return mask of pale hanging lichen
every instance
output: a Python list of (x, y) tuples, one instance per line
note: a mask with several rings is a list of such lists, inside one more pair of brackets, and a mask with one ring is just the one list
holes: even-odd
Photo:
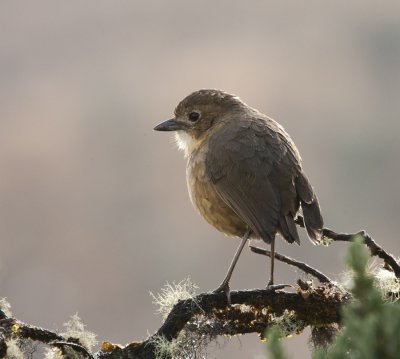
[(282, 336), (287, 337), (291, 336), (294, 334), (298, 334), (302, 332), (306, 325), (304, 321), (298, 319), (296, 313), (293, 311), (285, 310), (282, 316), (275, 317), (272, 322), (274, 327), (277, 327)]
[(19, 341), (16, 339), (11, 339), (6, 341), (7, 349), (7, 359), (24, 359), (25, 357), (23, 352), (20, 347)]
[(0, 298), (0, 310), (2, 310), (6, 316), (11, 317), (12, 317), (11, 305), (4, 296), (3, 298)]
[(158, 307), (157, 312), (162, 315), (163, 319), (165, 319), (176, 303), (180, 300), (190, 299), (194, 297), (198, 288), (198, 287), (190, 281), (190, 277), (177, 283), (174, 282), (171, 284), (167, 282), (165, 286), (161, 289), (160, 293), (156, 294), (150, 293), (150, 294), (153, 299), (153, 303)]
[(400, 300), (400, 280), (395, 276), (394, 272), (383, 268), (378, 268), (372, 273), (375, 279), (375, 284), (380, 290), (383, 300), (388, 301), (392, 301), (392, 302)]
[(63, 324), (66, 329), (62, 335), (67, 338), (71, 337), (79, 340), (80, 344), (86, 348), (90, 353), (92, 349), (97, 343), (96, 336), (93, 332), (86, 330), (84, 325), (77, 313), (71, 316), (69, 321)]

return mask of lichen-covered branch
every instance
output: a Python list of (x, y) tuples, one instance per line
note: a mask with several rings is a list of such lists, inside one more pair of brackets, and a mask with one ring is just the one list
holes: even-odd
[[(83, 336), (79, 338), (69, 334), (61, 334), (20, 322), (0, 306), (0, 359), (7, 357), (8, 345), (15, 341), (33, 340), (58, 349), (67, 357), (102, 359), (136, 359), (201, 357), (197, 354), (202, 346), (222, 335), (238, 335), (250, 333), (256, 333), (262, 337), (271, 325), (279, 326), (285, 334), (298, 333), (308, 326), (313, 327), (313, 333), (319, 337), (322, 330), (328, 341), (331, 334), (330, 328), (337, 328), (341, 321), (341, 308), (350, 301), (351, 295), (336, 285), (324, 274), (306, 264), (280, 254), (275, 257), (284, 262), (297, 267), (319, 279), (321, 285), (316, 287), (310, 282), (298, 281), (297, 293), (257, 289), (231, 292), (231, 305), (228, 305), (226, 295), (222, 293), (202, 293), (195, 296), (190, 291), (170, 309), (163, 311), (167, 314), (164, 322), (157, 332), (145, 340), (132, 342), (124, 347), (104, 341), (99, 351), (93, 354), (90, 346)], [(367, 234), (363, 231), (356, 234), (341, 234), (325, 228), (323, 232), (324, 237), (337, 241), (352, 241), (356, 235), (361, 237), (370, 250), (372, 254), (382, 258), (393, 271), (397, 278), (400, 278), (400, 267), (394, 257), (385, 251)], [(256, 248), (251, 250), (269, 256), (269, 251)], [(298, 217), (297, 223), (303, 226), (302, 217)]]
[(91, 355), (76, 339), (64, 337), (54, 332), (29, 325), (3, 315), (0, 321), (1, 334), (5, 339), (14, 338), (27, 338), (47, 344), (51, 346), (74, 351), (84, 357), (103, 358), (156, 358), (155, 354), (157, 338), (161, 338), (168, 342), (174, 340), (183, 332), (199, 332), (216, 337), (220, 335), (236, 335), (250, 333), (257, 333), (261, 336), (271, 324), (275, 324), (285, 316), (289, 316), (298, 323), (295, 330), (300, 330), (309, 325), (317, 326), (338, 323), (340, 319), (340, 308), (349, 301), (350, 295), (329, 284), (325, 284), (319, 287), (306, 290), (299, 289), (298, 293), (291, 293), (283, 291), (277, 292), (266, 290), (257, 290), (235, 291), (231, 292), (232, 305), (228, 306), (225, 294), (221, 293), (203, 293), (189, 299), (179, 301), (173, 308), (163, 324), (155, 334), (143, 342), (134, 342), (122, 347), (108, 343), (103, 344), (100, 352)]
[(70, 337), (66, 337), (53, 331), (48, 330), (40, 327), (30, 325), (22, 322), (13, 317), (9, 317), (5, 312), (0, 309), (0, 358), (7, 358), (7, 342), (12, 339), (21, 340), (27, 340), (27, 339), (49, 345), (59, 349), (61, 353), (65, 353), (65, 349), (71, 349), (82, 357), (93, 358), (93, 357), (85, 347), (81, 344), (77, 338)]
[[(297, 320), (302, 322), (304, 327), (309, 325), (318, 326), (340, 322), (340, 308), (350, 300), (349, 294), (341, 291), (336, 287), (329, 284), (305, 291), (301, 290), (297, 293), (281, 292), (273, 292), (266, 290), (232, 291), (231, 296), (232, 306), (227, 306), (226, 294), (204, 293), (193, 298), (178, 302), (172, 310), (163, 325), (155, 335), (165, 337), (168, 341), (176, 338), (179, 334), (192, 319), (199, 315), (208, 318), (216, 323), (220, 322), (221, 329), (218, 335), (228, 334), (235, 335), (254, 332), (262, 335), (268, 326), (275, 323), (274, 319), (282, 316), (286, 313), (290, 313), (295, 316)], [(151, 354), (152, 338), (140, 343), (134, 343), (122, 349), (129, 358), (152, 358)], [(241, 306), (246, 309), (242, 313)]]

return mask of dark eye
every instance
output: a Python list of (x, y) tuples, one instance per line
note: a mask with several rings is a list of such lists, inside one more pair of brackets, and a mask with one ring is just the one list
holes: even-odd
[(188, 116), (189, 120), (193, 122), (197, 121), (200, 117), (200, 113), (199, 113), (195, 111), (191, 112)]

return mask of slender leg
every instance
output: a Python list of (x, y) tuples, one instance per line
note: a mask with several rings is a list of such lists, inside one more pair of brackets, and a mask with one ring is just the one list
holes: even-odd
[(224, 279), (217, 289), (213, 291), (214, 293), (223, 292), (227, 294), (228, 302), (230, 305), (230, 293), (229, 282), (231, 278), (232, 274), (237, 262), (240, 255), (244, 247), (250, 236), (252, 230), (248, 230), (243, 237), (239, 246), (230, 265), (230, 266)]
[(270, 274), (270, 279), (268, 283), (267, 287), (269, 287), (273, 286), (274, 282), (274, 268), (275, 250), (275, 237), (271, 242), (271, 250), (270, 263), (271, 267)]
[(280, 284), (274, 285), (274, 270), (275, 250), (275, 237), (271, 242), (271, 246), (270, 265), (271, 263), (270, 279), (269, 281), (266, 289), (272, 291), (280, 290), (287, 287), (292, 287), (291, 285), (285, 284)]

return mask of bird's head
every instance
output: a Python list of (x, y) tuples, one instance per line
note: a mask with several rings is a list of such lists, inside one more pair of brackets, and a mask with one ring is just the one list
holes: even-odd
[(178, 145), (188, 155), (194, 150), (198, 148), (205, 139), (214, 131), (226, 122), (233, 118), (235, 114), (243, 110), (246, 106), (238, 97), (219, 90), (207, 89), (202, 89), (189, 95), (180, 102), (176, 108), (174, 114), (174, 118), (168, 120), (156, 126), (153, 130), (162, 131), (175, 131)]

